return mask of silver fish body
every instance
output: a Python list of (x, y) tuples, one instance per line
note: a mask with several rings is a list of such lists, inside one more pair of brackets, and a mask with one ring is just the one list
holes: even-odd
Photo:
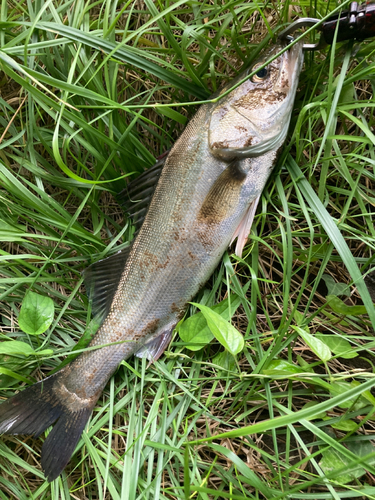
[[(216, 102), (201, 106), (167, 157), (143, 223), (127, 256), (111, 257), (107, 264), (111, 266), (115, 286), (104, 320), (89, 347), (94, 348), (83, 353), (61, 371), (15, 396), (0, 406), (0, 432), (38, 434), (58, 419), (42, 448), (42, 465), (49, 480), (56, 478), (68, 462), (92, 409), (108, 380), (122, 360), (135, 353), (158, 357), (165, 347), (171, 332), (184, 313), (187, 304), (211, 275), (225, 251), (237, 235), (240, 241), (236, 252), (240, 253), (249, 231), (256, 206), (276, 159), (287, 132), (302, 62), (302, 48), (296, 46), (281, 55), (256, 75)], [(104, 260), (97, 269), (93, 268), (89, 271), (101, 285), (107, 280)], [(277, 45), (265, 53), (258, 65), (281, 49)], [(246, 75), (242, 74), (235, 82)], [(101, 297), (105, 294), (105, 285)]]

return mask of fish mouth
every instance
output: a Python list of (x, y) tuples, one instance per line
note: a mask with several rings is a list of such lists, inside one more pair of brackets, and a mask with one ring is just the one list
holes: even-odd
[[(279, 78), (275, 86), (276, 89), (282, 89), (286, 86), (289, 88), (288, 93), (289, 93), (288, 98), (294, 98), (297, 88), (299, 77), (302, 67), (304, 58), (303, 51), (303, 43), (299, 42), (291, 47), (285, 54), (285, 58), (283, 62), (283, 67), (280, 72)], [(284, 72), (288, 74), (286, 82)]]
[(298, 42), (289, 49), (290, 66), (289, 68), (291, 80), (296, 80), (295, 85), (298, 83), (298, 78), (302, 68), (304, 58), (303, 55), (303, 42)]
[[(277, 80), (272, 84), (272, 91), (264, 89), (265, 94), (269, 91), (270, 99), (265, 98), (265, 105), (263, 109), (257, 108), (251, 112), (245, 107), (234, 105), (229, 106), (238, 118), (238, 123), (233, 127), (241, 130), (236, 137), (230, 140), (222, 139), (212, 143), (211, 151), (214, 155), (224, 160), (229, 160), (235, 157), (240, 158), (261, 156), (271, 150), (277, 149), (284, 141), (287, 134), (297, 88), (299, 76), (303, 62), (302, 42), (294, 45), (282, 55), (282, 59)], [(272, 106), (272, 99), (276, 101)], [(279, 46), (280, 50), (285, 47)]]
[[(303, 44), (301, 42), (292, 46), (290, 50), (286, 52), (277, 82), (275, 83), (274, 90), (276, 92), (284, 93), (286, 96), (281, 106), (263, 120), (258, 120), (258, 124), (250, 120), (252, 132), (254, 138), (251, 146), (243, 149), (242, 156), (251, 157), (261, 156), (270, 150), (278, 148), (285, 140), (288, 130), (299, 79), (303, 63)], [(270, 134), (264, 133), (264, 131), (267, 126), (271, 129)], [(239, 114), (243, 114), (238, 110)], [(241, 151), (237, 152), (241, 155)]]

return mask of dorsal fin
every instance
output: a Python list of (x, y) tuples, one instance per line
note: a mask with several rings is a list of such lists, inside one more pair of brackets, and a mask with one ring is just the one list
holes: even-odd
[(144, 172), (135, 179), (129, 183), (127, 187), (118, 195), (118, 201), (123, 207), (128, 216), (131, 218), (137, 232), (140, 228), (144, 220), (163, 167), (166, 159), (166, 155), (160, 159), (149, 169)]
[(83, 275), (87, 294), (92, 304), (93, 315), (101, 325), (110, 310), (114, 296), (118, 287), (126, 261), (130, 251), (131, 245), (113, 255), (104, 259), (98, 261), (92, 264), (82, 272)]
[[(93, 316), (101, 324), (110, 311), (114, 296), (118, 287), (127, 258), (131, 247), (128, 247), (107, 258), (101, 260), (91, 265), (82, 273), (83, 275), (88, 296), (92, 303)], [(142, 224), (149, 206), (168, 153), (168, 152), (156, 162), (154, 166), (144, 172), (128, 185), (118, 196), (119, 203), (123, 205), (124, 209), (132, 220), (137, 232)]]

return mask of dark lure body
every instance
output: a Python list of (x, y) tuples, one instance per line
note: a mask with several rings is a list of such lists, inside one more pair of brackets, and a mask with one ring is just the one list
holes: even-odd
[[(89, 347), (104, 346), (88, 350), (56, 374), (28, 388), (0, 406), (0, 432), (16, 434), (24, 433), (38, 435), (57, 420), (42, 449), (42, 466), (49, 480), (55, 479), (67, 464), (95, 404), (108, 380), (122, 360), (133, 354), (154, 359), (160, 356), (167, 344), (173, 329), (182, 316), (187, 304), (212, 274), (223, 254), (235, 237), (239, 240), (236, 251), (240, 254), (250, 228), (256, 206), (286, 135), (302, 62), (302, 48), (295, 47), (275, 60), (253, 80), (248, 80), (219, 101), (202, 106), (187, 127), (166, 158), (143, 223), (129, 251), (120, 253), (90, 267), (86, 274), (88, 284), (93, 290), (93, 307), (102, 317), (102, 324)], [(140, 195), (146, 191), (151, 177), (145, 174), (132, 190)], [(281, 49), (279, 45), (267, 52), (261, 62)]]

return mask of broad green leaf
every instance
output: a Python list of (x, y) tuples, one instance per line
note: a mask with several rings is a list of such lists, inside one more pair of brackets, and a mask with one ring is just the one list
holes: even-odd
[[(202, 312), (198, 312), (181, 323), (181, 324), (178, 328), (179, 335), (182, 341), (188, 343), (185, 347), (193, 351), (197, 351), (201, 349), (211, 341), (214, 337), (209, 327), (208, 327), (206, 319)], [(241, 299), (237, 296), (233, 294), (230, 301), (230, 308), (228, 298), (224, 300), (220, 303), (212, 307), (211, 309), (227, 321), (229, 321), (241, 303)]]
[(336, 282), (333, 278), (333, 277), (327, 274), (323, 274), (322, 278), (324, 281), (326, 285), (328, 290), (328, 294), (326, 295), (334, 295), (339, 296), (341, 295), (350, 296), (350, 288), (347, 284), (343, 283)]
[(220, 315), (208, 307), (200, 304), (193, 303), (196, 307), (200, 309), (206, 319), (208, 326), (215, 337), (233, 356), (241, 352), (244, 346), (244, 339), (240, 332), (227, 321), (223, 319)]
[(346, 432), (352, 432), (356, 430), (357, 429), (357, 425), (354, 421), (350, 420), (343, 420), (335, 424), (331, 424), (331, 426), (332, 428)]
[(26, 333), (32, 335), (39, 335), (45, 332), (52, 323), (54, 315), (54, 303), (52, 299), (46, 296), (43, 296), (33, 292), (28, 292), (23, 301), (18, 320), (20, 328)]
[[(300, 312), (297, 309), (294, 313), (294, 317), (296, 324), (300, 327), (302, 327), (304, 320), (304, 315)], [(304, 326), (303, 329), (308, 332), (309, 332), (309, 328), (306, 326)]]
[(43, 356), (49, 356), (55, 352), (51, 349), (42, 349), (44, 350), (36, 351), (35, 350), (34, 355)]
[(19, 355), (28, 356), (34, 353), (34, 350), (30, 346), (30, 345), (24, 342), (15, 340), (10, 340), (8, 341), (2, 341), (0, 344), (0, 354), (4, 354), (12, 356), (13, 355)]
[(302, 356), (298, 355), (297, 356), (297, 360), (299, 365), (300, 365), (304, 372), (310, 372), (314, 373), (314, 371), (313, 367), (311, 367), (309, 363), (302, 358)]
[(348, 359), (357, 357), (359, 355), (353, 351), (353, 348), (349, 342), (349, 341), (337, 335), (320, 334), (316, 334), (315, 337), (319, 338), (323, 342), (325, 343), (334, 354), (338, 355), (343, 358)]
[(358, 316), (363, 314), (367, 314), (367, 310), (366, 310), (365, 306), (360, 305), (356, 306), (350, 306), (346, 305), (343, 301), (334, 295), (327, 295), (326, 299), (329, 307), (336, 313), (341, 315), (345, 315)]
[(340, 94), (338, 103), (340, 104), (350, 103), (356, 100), (356, 90), (353, 82), (349, 84), (344, 86)]
[[(192, 316), (183, 322), (179, 329), (179, 333), (180, 337), (183, 342), (190, 342), (185, 347), (192, 351), (197, 351), (201, 349), (211, 342), (214, 336), (208, 326), (205, 318), (202, 313), (197, 313)], [(188, 320), (191, 320), (188, 325), (184, 326)]]
[(3, 354), (11, 356), (24, 355), (22, 356), (39, 355), (48, 355), (54, 352), (50, 349), (45, 349), (41, 351), (34, 351), (30, 345), (24, 342), (15, 340), (11, 340), (7, 341), (2, 341), (0, 344), (0, 354)]
[(291, 327), (297, 331), (304, 341), (317, 356), (324, 362), (328, 361), (332, 357), (331, 352), (327, 345), (315, 336), (307, 332), (303, 329), (297, 326), (293, 326)]
[[(354, 411), (358, 410), (368, 405), (368, 400), (365, 398), (363, 393), (358, 396), (353, 397), (338, 405), (342, 408), (350, 408)], [(335, 382), (330, 384), (330, 388), (329, 389), (333, 397), (342, 394), (344, 394), (350, 390), (357, 386), (357, 384), (350, 383), (348, 382), (341, 381)]]
[[(335, 481), (341, 484), (346, 484), (364, 475), (366, 472), (365, 468), (361, 465), (359, 465), (353, 468), (350, 468), (350, 459), (339, 452), (331, 448), (325, 451), (322, 451), (322, 460), (320, 461), (320, 465), (323, 471), (327, 473), (335, 471), (347, 466), (348, 470), (344, 472), (341, 472), (339, 476), (335, 476)], [(349, 442), (345, 444), (347, 448), (358, 457), (364, 457), (373, 454), (374, 456), (367, 459), (367, 463), (371, 465), (375, 463), (375, 448), (371, 442), (356, 441), (358, 442)]]
[(235, 369), (235, 360), (232, 354), (230, 354), (227, 350), (223, 350), (225, 351), (220, 352), (213, 357), (212, 362), (212, 363), (221, 367), (226, 370), (230, 371), (234, 371)]
[[(374, 406), (375, 406), (375, 398), (372, 394), (371, 391), (367, 390), (369, 391), (364, 391), (362, 394), (362, 396), (366, 399)], [(359, 381), (353, 380), (350, 385), (352, 386), (350, 387), (360, 387), (361, 383)]]
[(268, 375), (284, 375), (289, 374), (287, 375), (301, 373), (305, 371), (300, 367), (289, 362), (285, 360), (280, 359), (280, 360), (276, 359), (271, 361), (267, 368), (261, 372)]
[(327, 310), (323, 309), (321, 311), (323, 315), (330, 319), (329, 320), (333, 321), (338, 324), (344, 326), (350, 326), (348, 322), (343, 319), (342, 319), (338, 321), (337, 316), (334, 315), (328, 312)]
[(325, 242), (324, 244), (320, 244), (312, 245), (311, 250), (311, 257), (309, 257), (310, 255), (310, 248), (304, 249), (306, 250), (299, 249), (298, 252), (294, 252), (294, 254), (295, 258), (304, 262), (315, 262), (323, 259), (326, 252), (328, 248), (328, 246)]
[(366, 472), (360, 465), (353, 469), (350, 469), (350, 460), (342, 454), (335, 450), (331, 448), (322, 453), (322, 458), (319, 464), (322, 470), (326, 473), (331, 473), (344, 467), (348, 467), (348, 471), (345, 473), (341, 472), (341, 474), (334, 477), (335, 482), (342, 484), (346, 484), (352, 481), (356, 478), (360, 477)]
[(372, 441), (351, 441), (346, 443), (346, 447), (353, 453), (359, 457), (364, 457), (368, 455), (374, 455), (366, 460), (366, 464), (371, 465), (375, 463), (375, 447)]

